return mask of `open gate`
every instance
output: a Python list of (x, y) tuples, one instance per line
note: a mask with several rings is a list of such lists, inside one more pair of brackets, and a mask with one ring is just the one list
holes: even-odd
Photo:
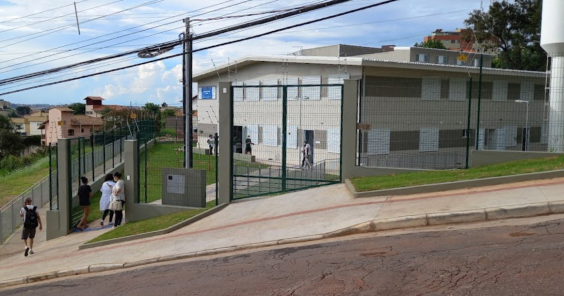
[(338, 183), (342, 182), (341, 175), (342, 101), (343, 95), (343, 84), (275, 85), (232, 85), (231, 98), (232, 107), (231, 126), (234, 135), (231, 141), (231, 165), (232, 171), (231, 198), (237, 199), (277, 194)]

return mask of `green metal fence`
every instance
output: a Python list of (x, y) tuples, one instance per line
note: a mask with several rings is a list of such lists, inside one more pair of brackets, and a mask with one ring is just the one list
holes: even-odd
[(232, 177), (231, 190), (233, 199), (246, 198), (257, 196), (278, 194), (341, 182), (341, 146), (343, 84), (304, 84), (302, 85), (233, 85), (231, 93), (232, 110), (231, 119), (231, 127), (234, 136), (231, 140), (231, 173)]

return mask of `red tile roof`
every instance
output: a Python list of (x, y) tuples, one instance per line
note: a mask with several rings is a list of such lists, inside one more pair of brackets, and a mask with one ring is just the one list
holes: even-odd
[(100, 101), (105, 100), (101, 97), (95, 96), (88, 96), (83, 100), (90, 99), (96, 101)]

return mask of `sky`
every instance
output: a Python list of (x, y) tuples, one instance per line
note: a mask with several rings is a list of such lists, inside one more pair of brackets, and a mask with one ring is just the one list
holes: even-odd
[[(182, 18), (191, 17), (192, 32), (196, 35), (262, 17), (264, 15), (232, 18), (227, 17), (279, 10), (311, 4), (319, 0), (142, 0), (76, 0), (77, 15), (72, 1), (65, 0), (0, 0), (0, 80), (94, 59), (178, 39), (185, 29)], [(383, 45), (412, 46), (437, 29), (452, 30), (464, 27), (464, 20), (473, 9), (480, 9), (482, 0), (400, 0), (392, 3), (333, 19), (244, 42), (215, 48), (195, 53), (193, 65), (195, 73), (248, 56), (258, 55), (262, 56), (285, 55), (307, 48), (337, 44), (345, 44), (379, 47)], [(177, 57), (106, 74), (2, 96), (0, 98), (16, 104), (68, 104), (81, 101), (87, 96), (100, 96), (105, 99), (104, 104), (131, 105), (139, 106), (149, 102), (179, 106), (182, 98), (182, 59)], [(380, 2), (382, 0), (353, 0), (346, 3), (233, 33), (229, 33), (194, 42), (194, 49), (200, 48), (241, 38)], [(71, 70), (16, 83), (0, 85), (1, 93), (150, 61), (133, 55), (88, 65)], [(159, 57), (181, 53), (179, 46)], [(485, 10), (490, 0), (483, 0)], [(80, 35), (77, 26), (77, 16), (80, 28)]]

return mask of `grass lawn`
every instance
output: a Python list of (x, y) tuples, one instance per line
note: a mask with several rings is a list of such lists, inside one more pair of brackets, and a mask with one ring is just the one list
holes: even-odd
[(405, 187), (420, 185), (467, 180), (513, 175), (564, 169), (564, 156), (551, 157), (536, 159), (522, 160), (473, 168), (466, 170), (434, 171), (402, 173), (382, 176), (351, 178), (350, 180), (358, 192), (386, 189)]
[(0, 207), (4, 205), (17, 196), (49, 174), (49, 165), (48, 156), (38, 161), (33, 165), (17, 170), (10, 174), (0, 177)]
[[(141, 202), (150, 202), (161, 199), (162, 189), (162, 181), (161, 172), (163, 168), (183, 168), (184, 152), (177, 150), (183, 147), (182, 142), (159, 142), (150, 147), (147, 156), (147, 189), (144, 188), (145, 183), (145, 152), (140, 153), (140, 176), (141, 187), (140, 194)], [(206, 170), (206, 181), (207, 185), (215, 183), (215, 156), (211, 155), (194, 154), (194, 169)], [(145, 200), (145, 191), (147, 194), (147, 199)]]
[(215, 201), (211, 201), (206, 204), (206, 208), (185, 211), (140, 221), (127, 223), (95, 238), (88, 242), (89, 243), (124, 237), (134, 235), (160, 230), (164, 229), (186, 220), (210, 209), (215, 207)]

